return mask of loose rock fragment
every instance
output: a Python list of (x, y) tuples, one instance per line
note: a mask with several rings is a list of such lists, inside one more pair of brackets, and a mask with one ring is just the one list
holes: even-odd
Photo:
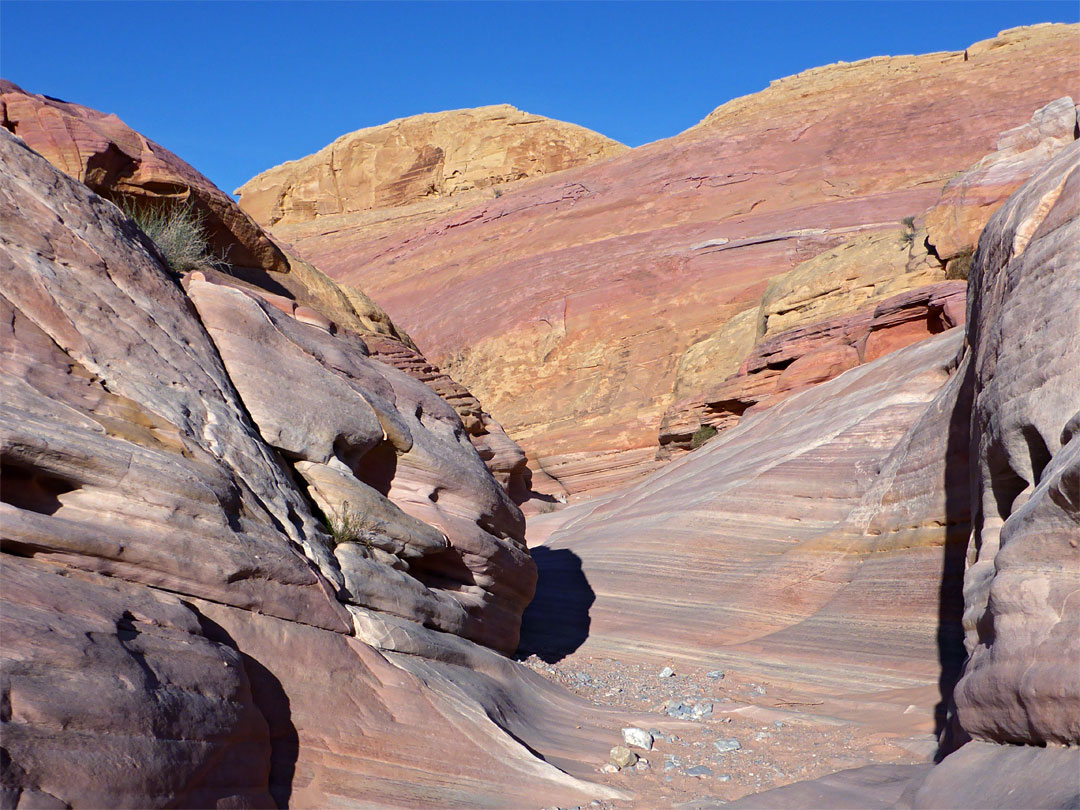
[(643, 729), (635, 727), (622, 728), (622, 736), (625, 744), (630, 747), (636, 747), (648, 751), (652, 750), (653, 743), (654, 739), (652, 734)]
[(638, 756), (628, 748), (624, 746), (614, 746), (610, 752), (610, 762), (620, 769), (631, 767), (636, 763)]

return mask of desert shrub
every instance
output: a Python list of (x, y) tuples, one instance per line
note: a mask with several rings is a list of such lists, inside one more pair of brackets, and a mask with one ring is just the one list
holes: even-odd
[(125, 199), (121, 206), (125, 212), (154, 243), (172, 271), (179, 274), (202, 268), (216, 267), (223, 264), (223, 260), (215, 258), (211, 251), (203, 217), (190, 202), (182, 204), (136, 205), (133, 200)]
[(974, 252), (974, 248), (968, 248), (957, 256), (947, 261), (945, 275), (946, 279), (954, 279), (967, 280), (973, 260)]
[(347, 542), (361, 542), (367, 545), (367, 540), (363, 525), (362, 514), (357, 510), (353, 509), (348, 501), (344, 501), (338, 515), (323, 515), (326, 527), (333, 541), (334, 546)]
[(717, 434), (716, 428), (710, 425), (701, 425), (694, 433), (691, 438), (691, 449), (697, 449)]
[(914, 242), (916, 230), (915, 225), (915, 215), (901, 218), (900, 223), (903, 229), (901, 235), (901, 240), (904, 245), (910, 245)]

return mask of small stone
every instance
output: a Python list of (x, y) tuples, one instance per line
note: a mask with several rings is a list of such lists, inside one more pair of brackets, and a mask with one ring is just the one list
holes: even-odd
[(639, 748), (648, 751), (652, 750), (654, 738), (652, 734), (643, 729), (635, 727), (628, 727), (621, 730), (623, 741), (627, 746)]
[(716, 777), (717, 781), (726, 782), (731, 780), (731, 776), (727, 774), (723, 774)]
[(778, 728), (782, 728), (784, 725), (783, 721), (778, 720), (774, 722), (774, 726)]
[(714, 670), (707, 673), (706, 677), (712, 680), (723, 680), (725, 677), (725, 672), (721, 670)]
[(633, 766), (638, 759), (637, 755), (628, 748), (624, 746), (616, 746), (611, 749), (610, 754), (610, 761), (617, 767), (621, 769)]
[(686, 774), (693, 776), (706, 776), (704, 777), (713, 776), (714, 772), (709, 767), (702, 765), (698, 765), (687, 769)]
[(638, 772), (643, 772), (649, 769), (650, 766), (648, 760), (643, 758), (639, 758), (637, 762), (634, 764), (633, 769)]
[(741, 749), (742, 747), (739, 740), (732, 738), (714, 741), (714, 747), (721, 753), (725, 753)]
[(711, 717), (713, 714), (713, 703), (699, 703), (694, 706), (692, 710), (692, 715), (693, 719), (699, 719)]
[(613, 774), (619, 771), (618, 767), (611, 763), (605, 763), (600, 769), (602, 773)]
[(658, 675), (658, 677), (663, 678), (669, 678), (674, 676), (675, 674), (674, 670), (669, 666), (665, 666)]

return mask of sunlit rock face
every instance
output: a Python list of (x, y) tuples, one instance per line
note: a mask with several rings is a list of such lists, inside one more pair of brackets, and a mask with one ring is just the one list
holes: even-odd
[[(435, 217), (398, 208), (274, 226), (274, 232), (335, 278), (358, 284), (375, 297), (416, 340), (424, 352), (470, 389), (528, 452), (534, 469), (554, 475), (569, 492), (598, 492), (634, 482), (656, 466), (657, 435), (664, 412), (674, 403), (680, 358), (686, 350), (759, 302), (769, 282), (817, 255), (858, 239), (895, 233), (892, 252), (900, 252), (900, 221), (937, 204), (945, 183), (997, 148), (1000, 133), (1029, 123), (1034, 112), (1063, 97), (1080, 98), (1080, 74), (1075, 57), (1080, 38), (1076, 26), (1052, 25), (1013, 30), (959, 52), (872, 59), (811, 70), (719, 107), (699, 125), (682, 134), (594, 164), (505, 186), (462, 209)], [(882, 276), (871, 280), (885, 298), (907, 291), (904, 272), (888, 294)], [(940, 263), (929, 283), (945, 280)]]
[(337, 283), (275, 241), (225, 194), (182, 159), (128, 127), (121, 119), (78, 104), (29, 93), (8, 81), (0, 80), (0, 106), (4, 126), (63, 172), (85, 183), (94, 191), (128, 209), (157, 212), (188, 206), (206, 231), (212, 256), (228, 260), (231, 277), (260, 289), (278, 307), (302, 320), (344, 328), (369, 338), (373, 354), (422, 381), (455, 407), (472, 441), (499, 482), (520, 502), (529, 499), (531, 483), (524, 453), (468, 390), (423, 357), (409, 336), (392, 322), (383, 309), (357, 288)]
[(288, 225), (341, 215), (368, 213), (376, 223), (382, 210), (394, 209), (397, 216), (409, 216), (408, 206), (446, 211), (477, 200), (477, 191), (490, 198), (495, 189), (528, 178), (556, 173), (623, 153), (628, 147), (580, 126), (533, 115), (505, 104), (413, 116), (346, 134), (318, 152), (267, 170), (236, 190), (244, 210), (263, 226)]
[[(2, 655), (3, 806), (261, 807), (354, 804), (415, 808), (472, 803), (511, 808), (551, 801), (571, 805), (624, 794), (589, 781), (621, 719), (586, 704), (493, 651), (515, 648), (521, 611), (531, 594), (536, 572), (522, 542), (522, 515), (488, 471), (455, 409), (417, 379), (373, 358), (362, 336), (314, 308), (315, 296), (298, 300), (208, 267), (180, 279), (163, 264), (156, 248), (120, 210), (3, 131), (0, 135), (0, 213), (5, 224), (0, 242), (0, 375), (2, 422)], [(346, 500), (354, 520), (343, 526)]]
[(238, 208), (232, 199), (175, 154), (131, 129), (120, 118), (80, 105), (28, 93), (10, 82), (0, 80), (0, 111), (4, 128), (16, 134), (61, 170), (106, 197), (116, 199), (121, 195), (144, 207), (186, 201), (205, 219), (213, 250), (235, 264), (284, 273), (289, 266), (284, 254), (251, 218)]

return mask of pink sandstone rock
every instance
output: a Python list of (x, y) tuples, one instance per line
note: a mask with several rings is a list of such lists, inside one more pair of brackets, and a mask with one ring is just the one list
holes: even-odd
[[(191, 202), (207, 226), (214, 254), (227, 257), (233, 279), (253, 281), (259, 295), (283, 312), (330, 330), (335, 324), (378, 337), (382, 346), (393, 344), (401, 348), (385, 350), (388, 356), (413, 355), (418, 359), (403, 364), (403, 370), (434, 386), (451, 402), (469, 401), (467, 407), (459, 410), (479, 451), (489, 460), (497, 477), (521, 502), (531, 497), (525, 456), (471, 394), (421, 356), (406, 333), (401, 332), (378, 306), (357, 290), (339, 287), (310, 265), (283, 251), (237, 204), (182, 159), (128, 127), (118, 118), (83, 106), (28, 93), (11, 83), (0, 79), (0, 110), (4, 127), (16, 134), (58, 168), (114, 202), (129, 200), (152, 208), (162, 203)], [(208, 267), (201, 275), (214, 272)]]
[(941, 199), (926, 215), (927, 239), (942, 260), (952, 259), (974, 248), (980, 234), (992, 215), (1014, 191), (1036, 172), (1051, 157), (1076, 139), (1079, 113), (1072, 97), (1064, 96), (1035, 111), (1030, 121), (1003, 133), (997, 139), (996, 150), (950, 181), (943, 190)]
[[(181, 287), (117, 208), (61, 173), (7, 132), (0, 132), (0, 212), (6, 225), (0, 252), (0, 406), (3, 428), (0, 550), (2, 559), (3, 802), (5, 806), (317, 806), (363, 802), (406, 809), (474, 804), (504, 808), (628, 797), (628, 793), (588, 781), (600, 762), (595, 755), (627, 719), (590, 706), (496, 653), (457, 636), (424, 628), (422, 609), (466, 604), (471, 633), (510, 647), (510, 615), (523, 600), (531, 563), (516, 546), (521, 518), (474, 451), (454, 410), (419, 382), (370, 358), (361, 338), (349, 330), (330, 333), (288, 316), (234, 278), (226, 285), (211, 271), (185, 279), (210, 321), (212, 301), (233, 306), (220, 317), (234, 326), (253, 316), (265, 325), (245, 337), (270, 346), (268, 327), (278, 334), (279, 362), (240, 352), (243, 335), (212, 340)], [(391, 484), (388, 498), (371, 487), (365, 537), (333, 546), (293, 473), (306, 465), (347, 478), (339, 466), (309, 461), (384, 442), (403, 448), (399, 468), (388, 479), (374, 458), (357, 468)], [(360, 582), (377, 607), (419, 607), (403, 617), (359, 607), (352, 595)], [(407, 509), (428, 501), (420, 517), (405, 514)], [(521, 569), (503, 581), (507, 559)], [(289, 452), (270, 448), (261, 431)]]
[(117, 200), (125, 197), (147, 206), (189, 201), (204, 219), (215, 255), (227, 255), (229, 263), (283, 272), (288, 270), (287, 258), (266, 234), (223, 192), (176, 155), (133, 130), (116, 117), (83, 106), (28, 93), (12, 83), (0, 79), (0, 115), (4, 128), (15, 134), (64, 172), (83, 182), (102, 195)]
[(542, 468), (572, 492), (599, 492), (655, 469), (656, 429), (671, 403), (678, 360), (686, 348), (759, 300), (769, 280), (861, 234), (884, 232), (937, 202), (944, 182), (987, 154), (1001, 132), (1028, 122), (1034, 111), (1065, 95), (1080, 98), (1076, 27), (1057, 25), (1016, 30), (964, 52), (875, 59), (820, 68), (778, 81), (760, 93), (727, 103), (692, 130), (596, 164), (508, 186), (504, 195), (431, 219), (419, 217), (373, 225), (361, 215), (276, 226), (273, 232), (337, 279), (357, 284), (379, 300), (433, 361), (468, 387)]

